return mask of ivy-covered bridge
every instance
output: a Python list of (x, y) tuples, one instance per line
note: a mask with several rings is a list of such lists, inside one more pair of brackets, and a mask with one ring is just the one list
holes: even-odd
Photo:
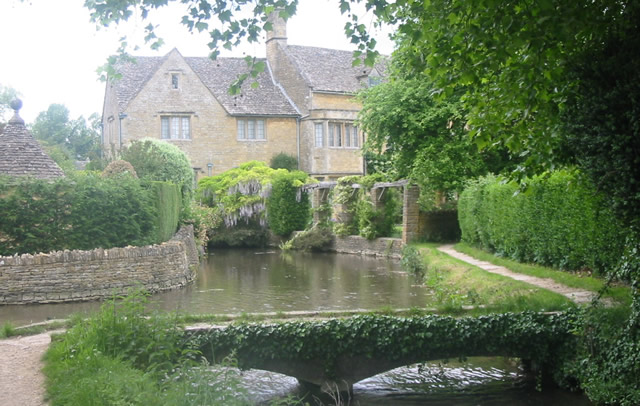
[(195, 341), (209, 361), (216, 362), (233, 352), (241, 368), (256, 368), (284, 374), (297, 378), (300, 382), (326, 388), (338, 388), (342, 391), (350, 391), (354, 383), (382, 372), (405, 365), (432, 360), (476, 356), (506, 356), (526, 359), (543, 368), (552, 368), (563, 352), (572, 349), (571, 315), (525, 312), (458, 318), (434, 315), (411, 317), (367, 315), (341, 319), (306, 321), (293, 321), (275, 324), (245, 324), (191, 331)]

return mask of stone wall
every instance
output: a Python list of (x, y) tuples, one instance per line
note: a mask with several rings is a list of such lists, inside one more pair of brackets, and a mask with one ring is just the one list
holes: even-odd
[(194, 280), (198, 261), (198, 254), (194, 239), (192, 226), (184, 227), (169, 241), (161, 244), (148, 246), (104, 249), (63, 251), (0, 257), (0, 304), (49, 303), (90, 300), (105, 298), (115, 294), (123, 294), (130, 288), (140, 287), (152, 292), (182, 287)]
[(379, 238), (371, 240), (358, 236), (345, 236), (343, 237), (336, 237), (328, 248), (329, 251), (334, 251), (340, 253), (379, 256), (383, 256), (400, 259), (403, 245), (402, 240), (398, 238)]

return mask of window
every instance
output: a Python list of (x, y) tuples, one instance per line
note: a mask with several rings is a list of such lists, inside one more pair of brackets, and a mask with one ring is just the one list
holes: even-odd
[(324, 130), (323, 132), (324, 127), (322, 123), (316, 123), (315, 126), (315, 146), (318, 147), (323, 147), (324, 145)]
[[(329, 122), (328, 125), (328, 141), (327, 143), (329, 147), (338, 148), (360, 148), (360, 141), (358, 132), (358, 128), (351, 123)], [(317, 148), (325, 145), (322, 138), (323, 134), (322, 132), (323, 128), (322, 124), (317, 123), (315, 126), (315, 144)]]
[(329, 147), (342, 147), (343, 145), (342, 135), (343, 123), (338, 123), (333, 122), (329, 124)]
[(171, 83), (172, 89), (178, 89), (179, 87), (179, 77), (177, 73), (172, 73), (171, 76)]
[(261, 119), (237, 119), (237, 140), (266, 140), (265, 120)]
[(346, 124), (345, 127), (345, 146), (347, 147), (351, 147), (355, 148), (359, 147), (358, 131), (356, 126), (354, 126), (350, 124)]
[(161, 116), (161, 139), (190, 139), (190, 117), (186, 116)]

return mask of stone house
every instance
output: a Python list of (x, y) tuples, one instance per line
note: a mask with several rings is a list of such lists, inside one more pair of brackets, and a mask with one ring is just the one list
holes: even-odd
[(38, 142), (26, 127), (24, 120), (19, 116), (19, 111), (22, 106), (22, 102), (17, 99), (11, 102), (11, 106), (14, 111), (14, 115), (0, 132), (0, 175), (5, 175), (14, 177), (19, 176), (27, 176), (42, 179), (52, 179), (64, 177), (64, 173), (54, 160), (46, 154)]
[(239, 95), (231, 96), (227, 90), (240, 74), (247, 73), (248, 68), (244, 58), (227, 58), (183, 57), (176, 48), (163, 57), (137, 57), (136, 61), (118, 66), (121, 79), (108, 81), (104, 98), (102, 139), (105, 150), (113, 154), (133, 140), (149, 137), (163, 139), (180, 147), (189, 157), (197, 177), (215, 175), (250, 160), (269, 162), (274, 155), (283, 152), (297, 157), (301, 169), (322, 180), (365, 172), (361, 150), (364, 135), (353, 124), (361, 107), (354, 98), (355, 92), (380, 79), (382, 68), (352, 67), (352, 52), (320, 48), (288, 45), (284, 20), (272, 14), (273, 31), (267, 33), (266, 50), (265, 69), (254, 81), (259, 85), (254, 89), (252, 77), (246, 80)]

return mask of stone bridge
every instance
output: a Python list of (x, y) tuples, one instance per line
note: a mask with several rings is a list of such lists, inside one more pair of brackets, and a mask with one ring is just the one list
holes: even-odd
[(269, 324), (244, 324), (205, 329), (191, 330), (195, 342), (209, 361), (215, 362), (232, 353), (242, 369), (255, 368), (284, 374), (297, 378), (301, 383), (314, 385), (326, 390), (351, 391), (354, 383), (377, 374), (402, 366), (432, 360), (481, 356), (506, 356), (526, 359), (545, 370), (553, 367), (561, 352), (574, 345), (570, 330), (572, 315), (525, 312), (458, 318), (434, 315), (414, 317), (402, 317), (370, 315), (339, 319), (308, 321), (293, 321)]

